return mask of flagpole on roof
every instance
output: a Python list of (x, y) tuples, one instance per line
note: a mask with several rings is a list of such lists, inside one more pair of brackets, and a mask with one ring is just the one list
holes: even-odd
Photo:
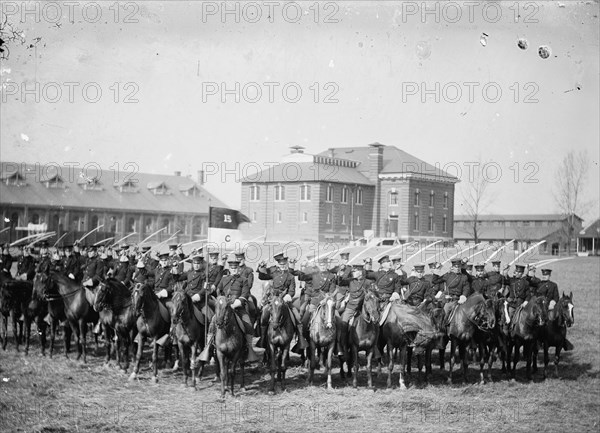
[[(208, 249), (210, 245), (210, 237), (211, 215), (211, 199), (209, 195), (208, 200), (208, 217), (207, 226), (206, 251), (206, 255), (208, 255)], [(208, 260), (206, 262), (206, 267), (205, 276), (206, 280), (205, 285), (206, 283), (205, 298), (205, 308), (207, 309), (207, 313), (209, 308), (208, 301), (208, 291), (209, 293), (208, 280), (209, 268), (210, 264)], [(208, 322), (207, 315), (209, 314), (205, 314), (205, 325), (204, 329), (205, 337), (205, 345), (207, 344)]]

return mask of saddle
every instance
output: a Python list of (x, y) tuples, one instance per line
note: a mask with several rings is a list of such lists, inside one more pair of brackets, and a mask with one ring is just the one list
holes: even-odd
[(388, 302), (383, 309), (383, 310), (379, 323), (380, 327), (381, 325), (382, 327), (386, 320), (392, 305), (392, 302)]
[(158, 303), (159, 307), (159, 312), (161, 316), (161, 317), (165, 322), (169, 323), (171, 322), (170, 318), (170, 314), (167, 307), (166, 306), (161, 299)]
[(211, 309), (206, 306), (204, 306), (200, 309), (195, 305), (193, 305), (193, 309), (194, 315), (197, 321), (202, 324), (209, 323), (210, 323), (214, 314)]

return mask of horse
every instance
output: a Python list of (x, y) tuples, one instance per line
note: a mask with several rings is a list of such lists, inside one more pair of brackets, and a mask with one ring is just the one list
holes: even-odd
[[(97, 289), (93, 309), (99, 313), (100, 321), (103, 327), (105, 339), (106, 352), (106, 364), (110, 363), (111, 351), (111, 342), (116, 335), (116, 358), (118, 367), (125, 373), (129, 367), (130, 349), (137, 330), (135, 329), (136, 315), (132, 300), (132, 296), (128, 288), (118, 280), (109, 277), (106, 281), (100, 282)], [(122, 355), (123, 348), (124, 361), (125, 365), (121, 367)]]
[[(83, 356), (83, 362), (87, 363), (87, 350), (86, 346), (87, 324), (98, 322), (98, 314), (92, 307), (94, 300), (94, 294), (92, 290), (86, 289), (67, 277), (57, 272), (52, 271), (50, 274), (51, 278), (55, 281), (56, 285), (52, 286), (57, 292), (47, 295), (47, 299), (63, 299), (65, 317), (76, 337), (78, 353), (77, 361)], [(70, 337), (68, 340), (65, 334), (66, 354), (67, 358), (70, 348)]]
[(404, 373), (407, 355), (407, 348), (411, 346), (416, 348), (420, 351), (425, 350), (434, 342), (441, 338), (441, 334), (433, 326), (431, 320), (428, 315), (418, 308), (401, 303), (395, 302), (391, 302), (385, 320), (380, 329), (380, 336), (378, 344), (380, 352), (383, 352), (384, 346), (387, 346), (387, 352), (389, 363), (388, 370), (387, 387), (391, 389), (394, 360), (393, 353), (394, 349), (399, 349), (399, 361), (401, 365), (399, 379), (399, 386), (401, 390), (405, 390), (406, 386), (404, 378)]
[(489, 312), (493, 312), (494, 316), (494, 323), (486, 322), (487, 326), (481, 326), (476, 322), (476, 328), (473, 337), (473, 343), (477, 346), (478, 352), (478, 360), (480, 367), (480, 385), (485, 384), (484, 369), (486, 362), (488, 366), (487, 375), (488, 382), (492, 382), (492, 373), (491, 375), (492, 366), (496, 358), (495, 352), (499, 347), (500, 331), (500, 327), (498, 323), (497, 306), (500, 302), (495, 298), (489, 298), (485, 300), (484, 309)]
[(468, 368), (467, 353), (467, 348), (473, 341), (476, 331), (489, 332), (495, 327), (495, 312), (492, 301), (488, 301), (479, 293), (474, 293), (462, 304), (457, 305), (451, 317), (448, 327), (448, 335), (450, 338), (451, 347), (450, 352), (450, 362), (448, 382), (452, 384), (452, 379), (455, 357), (456, 348), (458, 347), (459, 357), (463, 367), (463, 379), (467, 383), (467, 372)]
[[(17, 353), (19, 350), (19, 346), (24, 339), (23, 325), (23, 321), (18, 321), (22, 314), (26, 316), (29, 302), (32, 294), (32, 286), (31, 282), (5, 279), (0, 285), (0, 312), (2, 316), (2, 347), (5, 351), (8, 341), (8, 332), (7, 328), (8, 324), (8, 316), (11, 316), (13, 332)], [(29, 342), (27, 337), (26, 350), (26, 355), (29, 347)]]
[(289, 356), (290, 345), (295, 332), (290, 309), (283, 300), (282, 296), (272, 297), (270, 304), (271, 312), (267, 331), (267, 335), (270, 363), (270, 372), (271, 378), (269, 394), (275, 393), (275, 372), (277, 369), (277, 380), (280, 382), (282, 390), (285, 390), (285, 378)]
[(234, 383), (236, 372), (236, 367), (238, 363), (240, 364), (241, 376), (241, 391), (245, 391), (244, 378), (244, 358), (246, 355), (246, 340), (242, 326), (235, 317), (236, 313), (231, 306), (232, 301), (224, 296), (219, 296), (216, 302), (214, 319), (216, 329), (214, 343), (221, 381), (221, 397), (225, 396), (226, 386), (230, 386), (231, 395), (234, 396)]
[[(184, 375), (184, 384), (187, 388), (191, 369), (192, 383), (193, 388), (196, 389), (197, 375), (196, 377), (197, 361), (197, 352), (205, 343), (205, 323), (204, 319), (199, 319), (198, 315), (202, 314), (193, 304), (190, 296), (184, 290), (179, 290), (175, 292), (172, 300), (173, 304), (173, 310), (172, 322), (175, 326), (175, 333), (179, 350), (180, 360)], [(202, 376), (204, 365), (202, 362), (199, 377)]]
[[(136, 338), (137, 344), (137, 351), (134, 365), (134, 369), (129, 378), (130, 381), (138, 377), (145, 339), (148, 338), (152, 340), (152, 366), (153, 370), (152, 383), (158, 383), (158, 339), (170, 333), (171, 320), (171, 316), (167, 307), (163, 305), (154, 292), (153, 288), (148, 283), (138, 283), (134, 286), (133, 295), (133, 300), (134, 310), (137, 317), (136, 326), (138, 334)], [(166, 360), (170, 359), (170, 344), (166, 344), (164, 350)]]
[(510, 346), (514, 347), (514, 358), (511, 373), (513, 382), (516, 378), (516, 367), (519, 360), (519, 352), (520, 346), (523, 346), (523, 356), (526, 362), (526, 376), (527, 380), (532, 381), (532, 376), (531, 369), (533, 360), (534, 350), (541, 332), (547, 321), (547, 312), (546, 297), (532, 297), (524, 307), (514, 314), (512, 326), (510, 331), (511, 339), (509, 344), (508, 355), (512, 351)]
[[(58, 290), (56, 286), (56, 282), (47, 274), (43, 272), (37, 272), (34, 277), (33, 284), (33, 297), (41, 299), (45, 302), (49, 320), (50, 336), (50, 350), (49, 357), (52, 358), (54, 352), (56, 332), (60, 322), (66, 321), (65, 311), (65, 307), (61, 298), (57, 296)], [(70, 345), (70, 341), (72, 333), (70, 326), (63, 326), (64, 330), (65, 348)], [(42, 354), (45, 354), (45, 339), (43, 335), (42, 340)], [(68, 359), (68, 351), (65, 349), (65, 355)], [(43, 319), (42, 323), (46, 323)]]
[(353, 387), (357, 389), (357, 378), (359, 365), (358, 358), (358, 352), (364, 350), (366, 353), (367, 363), (366, 367), (367, 373), (368, 387), (373, 389), (372, 378), (372, 358), (378, 341), (380, 312), (379, 309), (379, 299), (372, 291), (368, 290), (364, 297), (360, 314), (356, 315), (353, 322), (349, 328), (349, 340), (352, 354), (353, 364)]
[(322, 348), (326, 350), (324, 354), (327, 379), (327, 389), (332, 390), (332, 385), (331, 370), (332, 358), (337, 336), (337, 319), (335, 313), (335, 299), (329, 294), (327, 294), (313, 313), (310, 320), (309, 336), (310, 350), (310, 370), (308, 380), (309, 385), (313, 385), (314, 371), (317, 364), (315, 352), (318, 348)]
[[(572, 348), (565, 348), (567, 342), (566, 339), (567, 328), (574, 324), (574, 313), (573, 296), (572, 291), (567, 297), (564, 293), (556, 304), (553, 310), (549, 311), (547, 324), (541, 329), (540, 336), (540, 340), (543, 346), (544, 356), (544, 380), (547, 376), (547, 369), (549, 362), (549, 347), (555, 347), (555, 357), (554, 361), (555, 369), (555, 377), (558, 377), (558, 366), (560, 359), (560, 353), (563, 348), (568, 351)], [(537, 366), (537, 352), (534, 361)]]

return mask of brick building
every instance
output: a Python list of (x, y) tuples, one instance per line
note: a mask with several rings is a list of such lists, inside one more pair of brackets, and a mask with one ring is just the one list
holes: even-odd
[(0, 166), (0, 209), (5, 227), (10, 225), (10, 229), (0, 234), (0, 242), (10, 242), (27, 235), (32, 231), (56, 231), (56, 236), (48, 241), (52, 242), (67, 232), (61, 243), (71, 243), (99, 225), (104, 225), (101, 229), (88, 237), (85, 242), (92, 243), (114, 236), (116, 240), (132, 233), (137, 233), (126, 240), (130, 243), (139, 242), (159, 229), (166, 227), (159, 235), (152, 238), (152, 242), (160, 242), (179, 232), (172, 242), (187, 242), (206, 238), (209, 201), (211, 206), (226, 207), (221, 201), (206, 191), (202, 184), (203, 172), (198, 172), (198, 183), (189, 176), (181, 176), (180, 171), (172, 175), (114, 171), (94, 172), (94, 178), (81, 176), (79, 170), (54, 164), (49, 165), (2, 162)]
[(293, 147), (292, 152), (277, 165), (242, 179), (242, 210), (253, 222), (243, 227), (246, 237), (251, 238), (267, 234), (267, 240), (284, 240), (344, 242), (365, 237), (395, 237), (407, 241), (452, 240), (453, 232), (454, 189), (458, 179), (395, 147), (375, 143), (368, 146), (358, 147), (333, 148), (316, 155), (306, 154), (300, 146)]

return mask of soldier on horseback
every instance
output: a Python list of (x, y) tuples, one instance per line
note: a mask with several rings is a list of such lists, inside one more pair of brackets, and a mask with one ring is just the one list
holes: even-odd
[(152, 280), (155, 294), (170, 311), (172, 306), (171, 298), (173, 293), (174, 285), (176, 281), (171, 271), (171, 267), (169, 264), (169, 253), (163, 253), (159, 255), (159, 266), (155, 269), (154, 274), (149, 278)]
[[(348, 264), (349, 260), (349, 252), (343, 252), (339, 254), (340, 258), (340, 264), (329, 270), (329, 272), (335, 275), (340, 276), (344, 279), (349, 279), (352, 275), (352, 266)], [(346, 296), (347, 287), (337, 285), (335, 289), (336, 289), (336, 309), (340, 309), (341, 302)], [(340, 275), (340, 271), (343, 273)]]
[[(385, 255), (379, 259), (380, 269), (377, 271), (370, 270), (371, 266), (371, 262), (367, 262), (365, 266), (365, 277), (370, 280), (374, 280), (381, 304), (380, 303), (380, 308), (383, 312), (389, 303), (399, 299), (401, 299), (401, 287), (403, 279), (400, 275), (398, 275), (392, 267), (391, 261), (388, 255)], [(384, 320), (385, 316), (384, 314), (381, 319)]]
[(507, 314), (507, 324), (512, 321), (514, 316), (522, 307), (526, 306), (532, 294), (532, 291), (529, 282), (529, 278), (524, 273), (526, 265), (516, 264), (513, 277), (508, 277), (508, 273), (509, 265), (504, 270), (504, 283), (508, 288), (507, 298), (505, 302), (505, 311)]
[[(250, 289), (247, 279), (238, 274), (240, 261), (232, 257), (228, 262), (230, 274), (223, 276), (220, 280), (216, 290), (218, 296), (224, 296), (233, 302), (231, 306), (241, 319), (244, 325), (244, 331), (246, 339), (247, 351), (246, 361), (251, 362), (257, 361), (259, 357), (254, 351), (252, 343), (253, 331), (253, 327), (247, 309), (247, 303), (250, 296)], [(206, 363), (209, 359), (210, 347), (214, 341), (215, 331), (215, 319), (213, 315), (208, 332), (208, 340), (206, 346), (198, 358)]]
[(63, 263), (64, 269), (64, 274), (71, 279), (77, 281), (81, 281), (81, 268), (80, 261), (77, 255), (73, 251), (73, 245), (68, 245), (64, 247), (65, 255)]
[(206, 271), (206, 264), (201, 249), (192, 259), (192, 269), (184, 275), (184, 290), (189, 295), (196, 306), (206, 316), (209, 321), (212, 319), (215, 302), (214, 298), (212, 295), (208, 297), (208, 308), (206, 304), (207, 289), (210, 294), (211, 290), (207, 288)]
[(88, 249), (88, 258), (84, 266), (83, 271), (82, 285), (89, 288), (96, 287), (100, 281), (104, 279), (105, 273), (104, 262), (96, 255), (96, 246), (89, 246)]
[(450, 271), (441, 276), (439, 272), (440, 264), (434, 273), (432, 284), (445, 284), (445, 298), (442, 298), (443, 291), (438, 291), (434, 298), (438, 299), (443, 299), (442, 302), (446, 301), (443, 307), (445, 316), (444, 323), (447, 326), (451, 317), (451, 313), (457, 305), (464, 303), (471, 292), (467, 274), (461, 272), (462, 260), (460, 259), (451, 260), (451, 266)]
[(43, 241), (40, 246), (40, 251), (39, 249), (40, 256), (40, 260), (37, 266), (36, 272), (45, 273), (43, 274), (49, 275), (51, 268), (51, 261), (49, 253), (48, 244), (46, 241)]
[(270, 302), (272, 297), (283, 295), (283, 300), (287, 303), (290, 310), (293, 313), (292, 316), (298, 337), (299, 348), (304, 350), (307, 346), (307, 342), (304, 338), (301, 320), (298, 310), (292, 305), (292, 299), (295, 294), (295, 279), (288, 267), (288, 259), (282, 252), (273, 257), (278, 265), (267, 268), (265, 262), (260, 263), (257, 270), (259, 279), (272, 281), (272, 284), (264, 295), (261, 303), (263, 307), (261, 321), (261, 341), (266, 345), (267, 337), (267, 329), (270, 318)]
[(22, 280), (32, 281), (35, 275), (35, 258), (31, 254), (31, 247), (25, 246), (23, 248), (23, 255), (19, 259), (17, 265), (17, 276)]
[(403, 281), (404, 282), (408, 283), (408, 288), (403, 296), (404, 301), (409, 305), (416, 307), (427, 301), (432, 299), (434, 294), (431, 293), (431, 283), (428, 279), (424, 278), (424, 272), (425, 264), (416, 264), (413, 269), (412, 275)]
[(301, 320), (304, 316), (306, 309), (311, 313), (316, 309), (316, 305), (322, 300), (325, 294), (333, 292), (336, 280), (336, 276), (327, 269), (328, 262), (328, 258), (321, 258), (317, 268), (312, 267), (305, 269), (305, 271), (298, 271), (290, 269), (291, 274), (298, 277), (299, 281), (303, 281), (307, 283), (305, 292), (304, 301), (301, 306), (299, 316)]

